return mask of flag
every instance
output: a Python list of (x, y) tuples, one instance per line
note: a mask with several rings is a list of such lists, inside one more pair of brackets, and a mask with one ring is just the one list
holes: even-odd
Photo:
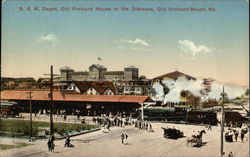
[(102, 60), (99, 56), (98, 59), (100, 62)]

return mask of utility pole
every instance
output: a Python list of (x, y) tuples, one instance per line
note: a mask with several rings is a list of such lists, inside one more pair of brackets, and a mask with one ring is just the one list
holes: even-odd
[(225, 97), (224, 86), (223, 87), (223, 92), (221, 94), (222, 98), (222, 102), (221, 106), (222, 104), (222, 109), (221, 114), (222, 112), (221, 119), (221, 147), (220, 151), (221, 153), (221, 157), (223, 157), (224, 154), (223, 145), (224, 147), (223, 143), (224, 145), (223, 140), (224, 126), (224, 115), (225, 117), (224, 112), (224, 101)]
[(32, 92), (30, 91), (31, 92), (27, 92), (27, 94), (30, 94), (26, 97), (29, 98), (29, 102), (30, 108), (29, 106), (30, 110), (30, 140), (32, 137), (32, 105), (31, 100), (32, 96)]
[(51, 64), (51, 70), (50, 68), (51, 72), (50, 75), (51, 73), (50, 84), (50, 132), (51, 136), (54, 135), (54, 131), (53, 118), (53, 67)]
[(53, 80), (54, 76), (58, 76), (57, 74), (53, 74), (53, 65), (51, 65), (50, 70), (50, 74), (43, 74), (45, 75), (49, 75), (50, 77), (50, 134), (51, 136), (54, 135), (54, 131), (53, 118)]

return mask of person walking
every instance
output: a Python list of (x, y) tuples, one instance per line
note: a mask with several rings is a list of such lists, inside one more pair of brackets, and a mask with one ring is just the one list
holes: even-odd
[(235, 134), (235, 141), (237, 142), (238, 137), (239, 133), (238, 131), (235, 131), (234, 136)]
[(123, 124), (123, 121), (121, 117), (120, 126), (121, 128)]
[(51, 149), (52, 143), (50, 138), (47, 143), (48, 147), (48, 151), (51, 152)]
[(51, 141), (51, 152), (54, 152), (55, 145), (54, 141)]
[(117, 125), (119, 128), (120, 124), (120, 119), (117, 119)]
[(53, 134), (51, 137), (51, 141), (54, 142), (55, 138), (55, 136)]
[(139, 130), (143, 129), (142, 128), (142, 123), (143, 122), (139, 121)]
[(243, 143), (244, 141), (244, 133), (242, 129), (241, 131), (241, 139)]
[(65, 115), (64, 113), (64, 121), (66, 121), (67, 117), (66, 113)]
[(65, 141), (65, 145), (63, 146), (68, 147), (69, 147), (70, 143), (70, 138), (71, 137), (67, 136)]
[(231, 151), (228, 155), (228, 157), (233, 157), (233, 155)]
[(121, 135), (121, 141), (123, 145), (124, 143), (125, 134), (123, 132)]
[(125, 139), (127, 145), (128, 141), (127, 143), (128, 136), (125, 132), (124, 136), (125, 134)]
[(209, 123), (208, 127), (209, 128), (207, 129), (212, 131), (212, 127)]
[(153, 132), (152, 126), (150, 122), (149, 125), (149, 132)]

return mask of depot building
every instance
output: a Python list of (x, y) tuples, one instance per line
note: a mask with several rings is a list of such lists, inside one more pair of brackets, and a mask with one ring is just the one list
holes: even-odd
[[(132, 113), (139, 109), (144, 104), (149, 103), (153, 103), (153, 100), (148, 96), (121, 95), (87, 95), (81, 94), (74, 92), (58, 90), (53, 90), (53, 102), (52, 100), (53, 108), (53, 114), (61, 114), (74, 115), (78, 114), (82, 116), (99, 116), (104, 114), (109, 115), (114, 115), (121, 114), (125, 116), (129, 116)], [(37, 89), (26, 89), (24, 90), (7, 90), (1, 91), (1, 100), (13, 101), (18, 103), (20, 105), (22, 112), (30, 112), (30, 101), (32, 106), (32, 112), (40, 114), (48, 114), (50, 109), (51, 98), (51, 94), (49, 89), (43, 89), (45, 90)]]

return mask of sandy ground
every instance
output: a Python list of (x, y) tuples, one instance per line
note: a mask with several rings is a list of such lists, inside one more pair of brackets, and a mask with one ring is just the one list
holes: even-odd
[[(140, 130), (131, 126), (126, 126), (122, 128), (116, 127), (112, 127), (110, 132), (104, 131), (102, 130), (70, 138), (74, 147), (70, 148), (64, 146), (64, 140), (55, 141), (55, 152), (48, 152), (47, 149), (46, 140), (40, 140), (35, 142), (34, 145), (1, 151), (1, 157), (21, 157), (25, 156), (34, 157), (52, 156), (59, 157), (123, 157), (172, 157), (216, 157), (220, 156), (220, 127), (212, 127), (212, 131), (206, 131), (203, 137), (203, 146), (199, 147), (186, 146), (187, 138), (193, 134), (193, 131), (197, 131), (206, 128), (202, 126), (162, 123), (151, 123), (155, 132), (148, 132), (144, 130)], [(249, 157), (249, 139), (243, 144), (239, 139), (238, 142), (229, 143), (224, 141), (224, 150), (226, 155), (232, 150), (234, 157)], [(175, 140), (163, 138), (163, 131), (160, 127), (171, 127), (175, 125), (175, 128), (183, 130), (186, 137)], [(126, 144), (122, 144), (121, 141), (120, 136), (122, 132), (126, 132), (129, 136)], [(249, 136), (247, 133), (246, 140)]]

